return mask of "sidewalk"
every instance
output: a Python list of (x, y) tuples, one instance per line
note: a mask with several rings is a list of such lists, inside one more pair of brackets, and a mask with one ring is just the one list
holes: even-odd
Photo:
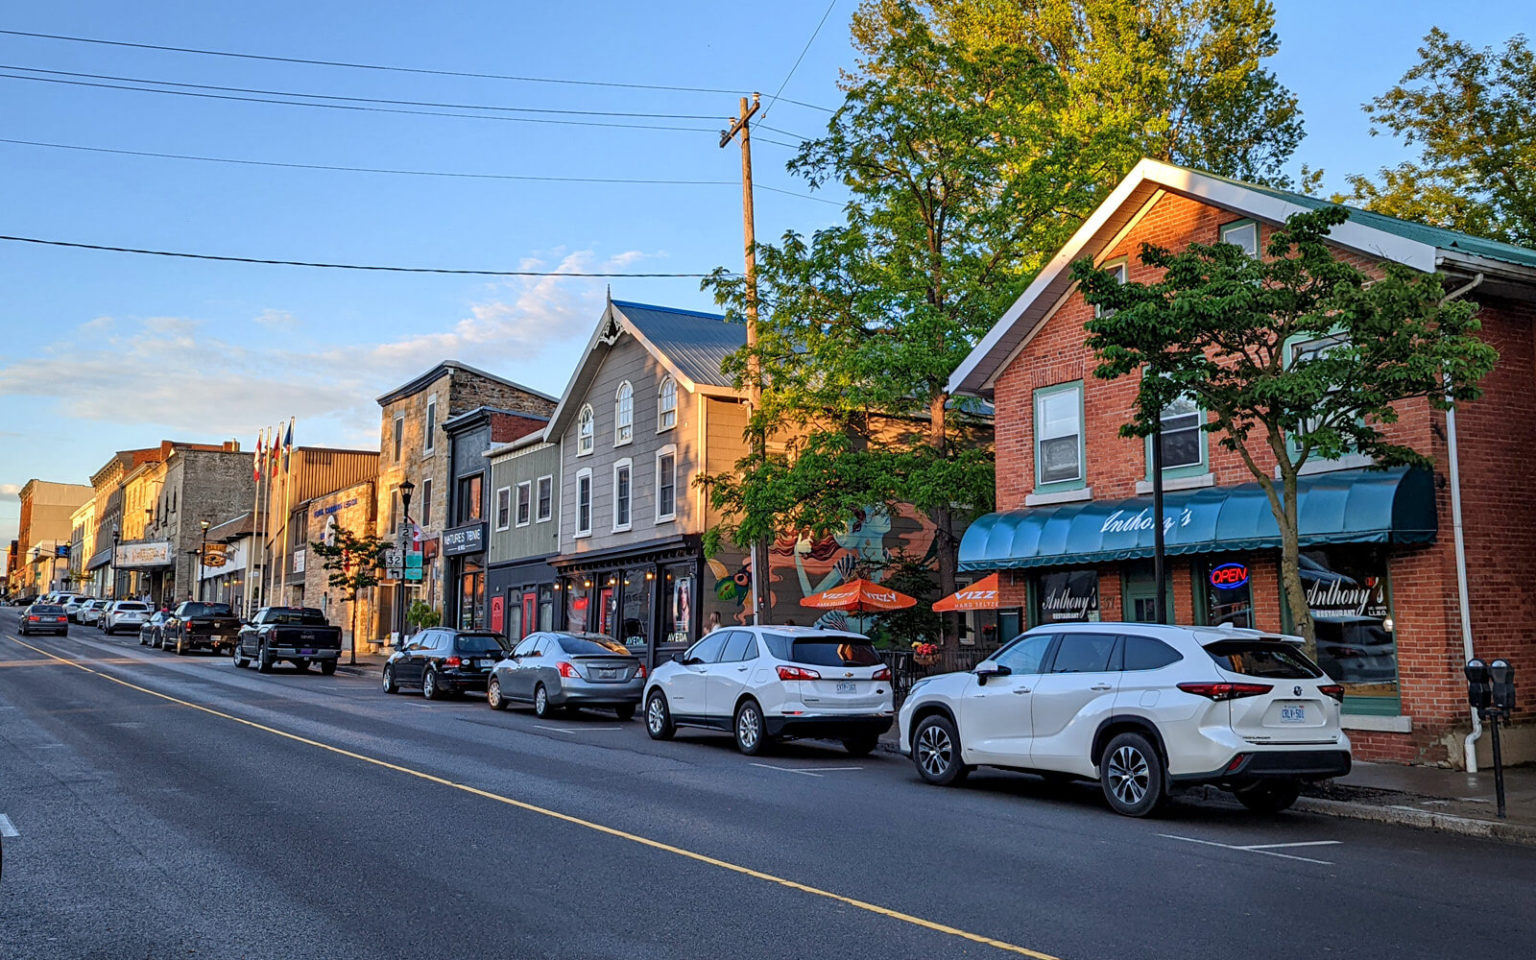
[(359, 655), (355, 665), (348, 664), (347, 656), (344, 651), (337, 667), (338, 672), (357, 676), (376, 677), (380, 676), (386, 656), (381, 655)]
[[(1506, 820), (1498, 820), (1493, 772), (1487, 769), (1475, 774), (1439, 768), (1356, 762), (1348, 776), (1307, 786), (1293, 810), (1345, 818), (1366, 820), (1536, 845), (1536, 767), (1526, 766), (1505, 769)], [(897, 755), (899, 736), (894, 728), (881, 737), (879, 750)], [(1231, 800), (1230, 795), (1211, 790), (1210, 795)]]

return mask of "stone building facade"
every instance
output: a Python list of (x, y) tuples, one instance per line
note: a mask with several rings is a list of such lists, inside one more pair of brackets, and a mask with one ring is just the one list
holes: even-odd
[(378, 588), (368, 588), (359, 592), (355, 613), (345, 589), (331, 586), (324, 559), (313, 550), (312, 543), (329, 541), (338, 527), (359, 534), (366, 534), (376, 529), (377, 500), (374, 480), (368, 479), (309, 500), (295, 510), (292, 522), (296, 531), (303, 530), (302, 537), (295, 537), (301, 545), (294, 548), (294, 568), (288, 578), (288, 602), (293, 605), (317, 608), (323, 611), (328, 621), (342, 629), (344, 647), (349, 648), (357, 626), (357, 653), (370, 653), (374, 648), (372, 633)]
[[(42, 593), (67, 588), (69, 565), (67, 546), (72, 538), (72, 516), (77, 509), (93, 496), (94, 491), (87, 485), (61, 483), (32, 479), (23, 486), (19, 494), (20, 505), (18, 542), (22, 562), (25, 566), (22, 581), (23, 592)], [(60, 545), (66, 545), (64, 552), (59, 550)]]

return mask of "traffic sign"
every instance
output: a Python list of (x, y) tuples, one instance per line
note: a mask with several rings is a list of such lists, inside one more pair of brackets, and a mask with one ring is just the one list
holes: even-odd
[(408, 551), (404, 557), (405, 561), (404, 578), (407, 582), (420, 582), (423, 578), (423, 555), (421, 551)]
[(403, 578), (403, 552), (396, 548), (388, 548), (384, 551), (386, 574), (386, 579), (398, 580)]

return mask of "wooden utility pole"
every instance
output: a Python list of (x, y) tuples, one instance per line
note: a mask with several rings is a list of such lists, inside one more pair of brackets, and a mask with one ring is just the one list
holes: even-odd
[[(761, 405), (761, 377), (759, 361), (756, 353), (758, 334), (758, 306), (755, 246), (754, 207), (750, 137), (750, 119), (760, 108), (759, 94), (753, 93), (750, 104), (747, 97), (740, 98), (738, 116), (721, 135), (719, 147), (724, 148), (740, 133), (742, 166), (745, 281), (748, 362), (747, 374), (750, 416), (755, 416)], [(767, 607), (769, 560), (766, 540), (755, 540), (751, 546), (751, 590), (754, 624), (760, 623)], [(765, 439), (763, 430), (755, 425), (749, 428), (751, 453), (754, 465), (761, 465), (765, 458)]]

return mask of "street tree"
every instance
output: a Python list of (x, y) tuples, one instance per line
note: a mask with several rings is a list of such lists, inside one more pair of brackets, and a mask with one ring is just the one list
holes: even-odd
[(1479, 50), (1436, 27), (1418, 50), (1420, 59), (1397, 85), (1363, 107), (1373, 120), (1372, 134), (1388, 132), (1421, 151), (1418, 160), (1382, 168), (1375, 179), (1360, 174), (1349, 177), (1351, 192), (1337, 198), (1377, 212), (1528, 246), (1536, 246), (1536, 57), (1523, 36), (1513, 37), (1500, 50), (1490, 47)]
[(383, 538), (369, 533), (357, 534), (338, 524), (333, 529), (333, 535), (325, 540), (310, 542), (310, 548), (322, 559), (329, 586), (341, 590), (350, 604), (352, 637), (349, 653), (349, 663), (356, 663), (357, 601), (360, 591), (377, 586), (380, 582), (379, 573), (387, 543)]
[(1429, 465), (1429, 457), (1392, 436), (1401, 403), (1421, 401), (1439, 410), (1479, 397), (1479, 382), (1497, 363), (1497, 351), (1478, 338), (1477, 304), (1446, 296), (1440, 277), (1387, 262), (1376, 276), (1336, 256), (1327, 241), (1330, 231), (1348, 218), (1345, 208), (1334, 206), (1296, 214), (1272, 233), (1263, 257), (1254, 257), (1232, 244), (1192, 244), (1179, 252), (1143, 243), (1139, 261), (1161, 272), (1155, 283), (1124, 282), (1082, 259), (1071, 270), (1098, 316), (1086, 324), (1099, 378), (1140, 377), (1132, 419), (1121, 427), (1122, 436), (1152, 436), (1168, 403), (1181, 397), (1194, 400), (1205, 413), (1205, 427), (1222, 446), (1237, 453), (1265, 493), (1281, 535), (1281, 575), (1292, 623), (1315, 655), (1315, 632), (1299, 571), (1298, 477), (1305, 463), (1357, 453), (1372, 458), (1377, 466)]

